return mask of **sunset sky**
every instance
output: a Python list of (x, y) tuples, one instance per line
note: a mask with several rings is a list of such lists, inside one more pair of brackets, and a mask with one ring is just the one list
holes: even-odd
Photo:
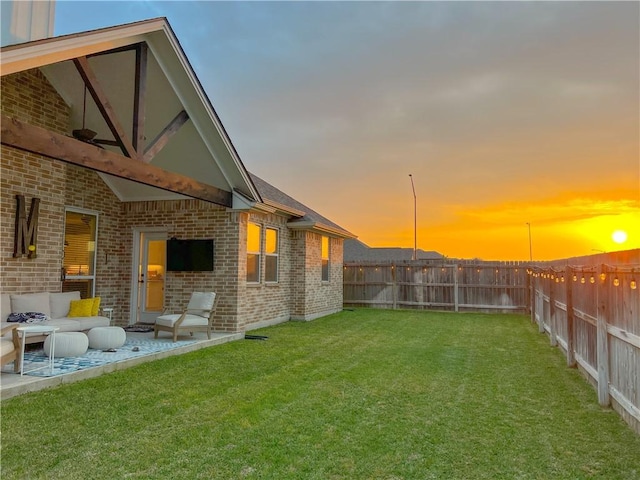
[[(417, 199), (418, 248), (437, 251), (449, 257), (513, 260), (529, 260), (529, 223), (534, 261), (640, 248), (640, 3), (636, 2), (140, 2), (56, 2), (55, 34), (65, 34), (160, 16), (167, 17), (247, 169), (354, 233), (369, 246), (414, 246), (414, 203), (409, 174), (413, 175)], [(617, 244), (611, 236), (615, 230), (626, 232), (626, 241)]]

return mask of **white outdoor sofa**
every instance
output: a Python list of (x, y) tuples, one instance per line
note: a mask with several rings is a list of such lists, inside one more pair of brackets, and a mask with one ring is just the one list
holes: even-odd
[[(20, 294), (1, 294), (0, 303), (1, 327), (5, 327), (9, 324), (15, 324), (6, 321), (11, 313), (22, 313), (33, 312), (45, 314), (48, 319), (45, 325), (59, 327), (58, 332), (87, 332), (94, 327), (105, 327), (110, 325), (110, 318), (102, 316), (69, 317), (71, 300), (80, 300), (80, 292), (52, 293), (47, 292)], [(44, 336), (33, 335), (26, 338), (26, 343), (34, 343), (44, 341)], [(27, 323), (20, 323), (17, 325), (30, 325)]]

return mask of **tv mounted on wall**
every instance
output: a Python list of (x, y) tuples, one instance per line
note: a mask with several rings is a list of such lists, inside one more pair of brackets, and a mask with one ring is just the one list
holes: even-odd
[(214, 271), (214, 243), (213, 239), (184, 240), (173, 238), (167, 241), (167, 271)]

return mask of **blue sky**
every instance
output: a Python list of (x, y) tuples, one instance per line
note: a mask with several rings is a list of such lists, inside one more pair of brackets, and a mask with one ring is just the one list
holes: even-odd
[(638, 111), (640, 107), (640, 4), (634, 2), (134, 2), (56, 2), (55, 34), (65, 34), (161, 16), (167, 17), (247, 168), (351, 231), (370, 246), (413, 246), (413, 198), (408, 173), (413, 174), (418, 198), (418, 247), (457, 257), (528, 258), (527, 221), (532, 224), (535, 248), (545, 258), (587, 254), (593, 249), (612, 251), (611, 229), (625, 229), (629, 238), (623, 248), (640, 248), (640, 126)]

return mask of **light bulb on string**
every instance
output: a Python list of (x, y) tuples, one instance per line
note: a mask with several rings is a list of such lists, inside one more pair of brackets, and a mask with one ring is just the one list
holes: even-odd
[(606, 278), (606, 273), (602, 272), (603, 273), (600, 273), (599, 277), (601, 281), (604, 281)]
[(620, 285), (620, 282), (617, 276), (616, 276), (613, 281), (613, 285), (617, 287)]
[(575, 283), (577, 280), (577, 276), (575, 273), (572, 278), (572, 279)]
[(583, 274), (580, 280), (580, 283), (583, 284), (587, 283), (586, 282), (586, 280)]
[(595, 283), (595, 279), (594, 275), (591, 275), (590, 278), (590, 283), (593, 284)]
[(636, 278), (632, 278), (630, 282), (630, 287), (633, 291), (634, 290), (637, 288), (637, 283), (635, 279)]

